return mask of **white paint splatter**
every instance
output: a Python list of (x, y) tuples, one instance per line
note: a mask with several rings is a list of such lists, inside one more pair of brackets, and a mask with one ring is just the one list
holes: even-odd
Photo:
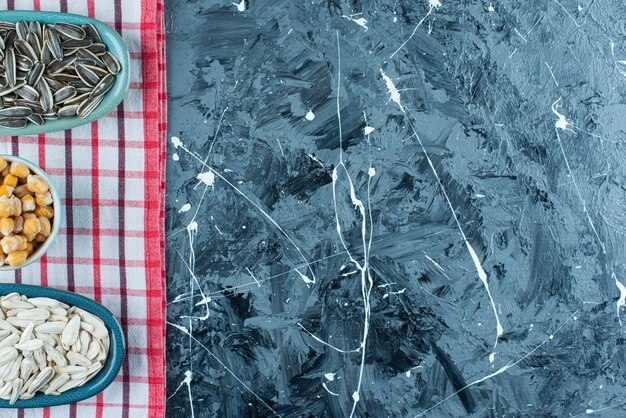
[(592, 409), (589, 408), (585, 410), (585, 413), (591, 415), (589, 414), (593, 414), (595, 411)]
[(183, 213), (187, 212), (191, 209), (191, 205), (190, 203), (186, 203), (179, 209), (178, 213)]
[(256, 283), (258, 287), (261, 287), (261, 285), (259, 281), (256, 276), (252, 273), (248, 267), (245, 268), (249, 275), (253, 278)]
[(189, 223), (187, 227), (187, 231), (191, 233), (197, 233), (198, 229), (198, 225), (196, 221), (193, 221)]
[(561, 101), (561, 97), (552, 104), (551, 108), (553, 112), (559, 119), (555, 122), (555, 130), (558, 144), (568, 172), (580, 201), (584, 212), (587, 218), (589, 224), (599, 243), (603, 253), (606, 254), (606, 250), (605, 245), (599, 235), (588, 211), (586, 204), (574, 175), (563, 147), (559, 132), (559, 129), (576, 132), (568, 126), (572, 126), (563, 115), (558, 112), (559, 102)]
[(619, 60), (616, 58), (615, 51), (615, 44), (611, 39), (610, 44), (611, 50), (613, 61), (614, 59), (614, 65), (616, 69), (621, 75), (626, 77), (626, 60)]
[(400, 94), (398, 90), (393, 82), (390, 77), (389, 77), (384, 73), (382, 69), (380, 71), (383, 78), (386, 84), (386, 86), (390, 94), (391, 101), (392, 100), (398, 105), (402, 112), (404, 112), (405, 111), (401, 103)]
[[(498, 312), (493, 298), (490, 289), (486, 274), (475, 251), (467, 238), (454, 208), (436, 169), (420, 137), (409, 118), (408, 123), (421, 148), (424, 155), (436, 180), (449, 208), (474, 264), (479, 277), (486, 291), (495, 317), (497, 334), (495, 339), (494, 350), (497, 345), (499, 337), (503, 334), (503, 328), (500, 321)], [(387, 77), (381, 69), (381, 73), (391, 94), (393, 101), (397, 103), (403, 113), (406, 113), (400, 102), (400, 96), (398, 91), (389, 77)]]
[(330, 372), (325, 374), (324, 373), (324, 377), (329, 381), (333, 381), (335, 378), (335, 373)]
[(544, 62), (545, 64), (549, 70), (551, 77), (558, 88), (559, 85), (554, 75), (552, 67), (545, 61)]
[(179, 146), (183, 145), (183, 144), (179, 137), (173, 136), (171, 137), (171, 141), (176, 150)]
[[(554, 334), (552, 334), (547, 338), (545, 339), (522, 357), (515, 361), (511, 361), (496, 371), (483, 377), (473, 381), (462, 388), (449, 395), (428, 408), (416, 415), (414, 418), (425, 416), (431, 411), (443, 403), (452, 398), (457, 396), (458, 394), (471, 387), (490, 379), (503, 373), (522, 362), (529, 357), (546, 343), (554, 338)], [(565, 322), (556, 329), (554, 333), (558, 332), (579, 312), (577, 311), (569, 317)]]
[(196, 178), (208, 186), (213, 186), (215, 181), (215, 176), (213, 172), (209, 170), (209, 171), (198, 174)]
[(495, 358), (495, 353), (492, 352), (489, 356), (489, 362), (492, 363), (494, 362)]
[(438, 268), (443, 272), (445, 272), (445, 270), (442, 266), (429, 256), (425, 253), (424, 252), (425, 257), (430, 261)]
[(246, 8), (245, 0), (241, 0), (240, 3), (231, 3), (236, 7), (239, 12), (243, 12), (247, 9)]
[(365, 126), (364, 130), (364, 134), (367, 135), (371, 134), (375, 129), (374, 127), (369, 126)]
[(309, 121), (311, 121), (315, 119), (315, 114), (311, 111), (313, 110), (309, 110), (305, 116), (305, 119)]
[(339, 396), (339, 394), (332, 391), (327, 387), (326, 382), (322, 382), (322, 385), (325, 390), (330, 394), (334, 396)]
[(178, 153), (174, 153), (172, 156), (172, 159), (175, 161), (179, 161), (180, 158), (179, 157)]
[(376, 175), (376, 171), (375, 168), (371, 167), (370, 167), (368, 171), (368, 175), (371, 177), (374, 177)]
[(558, 117), (557, 121), (555, 123), (555, 128), (559, 129), (574, 131), (570, 128), (568, 127), (572, 126), (567, 120), (565, 116), (558, 111), (560, 104), (559, 104), (562, 98), (560, 97), (552, 104), (551, 108), (552, 112)]
[(495, 9), (491, 3), (490, 3), (488, 7), (488, 11), (490, 12), (494, 12), (495, 10)]
[(614, 272), (612, 275), (615, 281), (615, 283), (618, 288), (620, 292), (620, 296), (617, 302), (617, 314), (620, 325), (621, 327), (622, 323), (620, 316), (620, 308), (626, 306), (626, 288), (623, 283), (621, 283), (618, 279)]
[(179, 325), (169, 322), (165, 323), (179, 330), (188, 336), (193, 341), (200, 346), (228, 372), (243, 387), (249, 392), (261, 403), (269, 410), (277, 416), (282, 416), (268, 404), (242, 380), (221, 360), (207, 347), (203, 344), (197, 339), (185, 328)]
[(361, 15), (361, 13), (357, 13), (359, 14), (347, 15), (342, 15), (342, 17), (346, 18), (357, 24), (362, 27), (367, 31), (368, 29), (367, 25), (367, 21), (364, 17), (356, 18), (354, 17), (357, 16)]
[(196, 303), (195, 306), (198, 306), (207, 304), (211, 302), (212, 302), (212, 298), (209, 296), (204, 296), (201, 300)]
[(420, 20), (414, 29), (409, 37), (390, 55), (390, 59), (394, 57), (412, 38), (415, 34), (417, 30), (425, 20), (432, 12), (435, 8), (439, 8), (441, 4), (439, 0), (429, 0), (429, 9), (425, 16)]
[(193, 400), (191, 392), (191, 388), (190, 386), (193, 373), (189, 370), (188, 369), (185, 373), (185, 379), (183, 379), (177, 388), (167, 399), (169, 401), (180, 389), (183, 385), (186, 385), (188, 390), (188, 394), (191, 410), (191, 418), (194, 418), (195, 416), (193, 401)]
[(297, 269), (294, 270), (299, 274), (303, 281), (307, 284), (314, 284), (315, 282), (315, 281), (310, 279), (309, 277), (302, 273)]

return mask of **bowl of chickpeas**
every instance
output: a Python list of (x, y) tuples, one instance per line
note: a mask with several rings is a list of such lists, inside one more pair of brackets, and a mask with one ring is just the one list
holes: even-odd
[(9, 155), (0, 155), (0, 271), (5, 271), (19, 269), (36, 261), (45, 254), (58, 234), (61, 221), (61, 203), (59, 194), (50, 177), (37, 165), (20, 157)]

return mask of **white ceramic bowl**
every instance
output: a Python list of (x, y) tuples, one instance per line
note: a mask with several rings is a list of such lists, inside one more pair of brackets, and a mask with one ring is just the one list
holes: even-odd
[(54, 217), (52, 218), (51, 233), (47, 240), (40, 244), (38, 248), (29, 256), (23, 265), (16, 267), (12, 267), (8, 265), (0, 266), (0, 271), (13, 271), (24, 267), (33, 263), (43, 256), (48, 250), (53, 242), (56, 238), (59, 232), (62, 218), (62, 206), (60, 196), (56, 187), (49, 175), (42, 170), (39, 166), (30, 161), (20, 157), (9, 155), (0, 154), (9, 164), (13, 161), (17, 161), (23, 163), (28, 166), (29, 170), (33, 173), (43, 177), (48, 184), (53, 200)]

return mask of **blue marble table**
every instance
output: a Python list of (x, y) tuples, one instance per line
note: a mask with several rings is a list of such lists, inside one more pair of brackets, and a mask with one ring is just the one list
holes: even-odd
[(168, 416), (223, 417), (521, 417), (626, 416), (626, 137), (626, 10), (621, 2), (537, 0), (505, 2), (340, 0), (172, 1), (167, 4), (169, 131), (166, 208), (168, 320), (167, 336)]

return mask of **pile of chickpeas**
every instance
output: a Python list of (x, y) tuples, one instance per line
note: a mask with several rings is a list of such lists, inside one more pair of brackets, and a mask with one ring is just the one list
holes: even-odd
[(9, 164), (4, 158), (0, 156), (0, 177), (2, 184), (0, 188), (0, 246), (0, 265), (7, 264), (13, 267), (23, 266), (27, 259), (51, 234), (51, 225), (54, 214), (52, 195), (49, 190), (49, 185), (41, 176), (31, 173), (27, 165), (18, 161), (13, 161)]

